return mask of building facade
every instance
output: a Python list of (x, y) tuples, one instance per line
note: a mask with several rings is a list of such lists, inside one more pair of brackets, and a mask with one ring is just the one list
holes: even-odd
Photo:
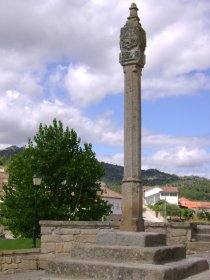
[(3, 166), (0, 166), (0, 200), (1, 202), (1, 198), (3, 197), (4, 194), (3, 187), (4, 183), (5, 185), (8, 181), (8, 175), (5, 171)]
[(104, 200), (109, 202), (112, 206), (112, 215), (121, 215), (122, 213), (122, 196), (121, 194), (114, 191), (108, 188), (108, 187), (105, 183), (101, 183), (101, 188), (103, 192), (102, 193), (101, 198)]
[(143, 188), (144, 194), (144, 203), (147, 205), (153, 205), (159, 201), (162, 200), (164, 200), (169, 203), (178, 205), (178, 189), (177, 187), (169, 186), (154, 186), (152, 187), (146, 186)]

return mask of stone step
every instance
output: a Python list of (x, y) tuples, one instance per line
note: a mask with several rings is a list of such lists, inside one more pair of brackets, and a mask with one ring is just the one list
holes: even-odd
[(58, 277), (59, 280), (63, 277), (70, 277), (73, 279), (77, 279), (83, 277), (84, 279), (89, 278), (100, 280), (121, 280), (119, 279), (128, 280), (164, 280), (168, 279), (173, 280), (179, 280), (184, 279), (192, 275), (197, 274), (205, 270), (209, 269), (207, 261), (203, 259), (199, 258), (188, 258), (183, 260), (165, 264), (164, 265), (146, 264), (141, 264), (125, 262), (119, 263), (113, 263), (104, 261), (88, 260), (78, 260), (71, 258), (60, 258), (50, 262), (47, 271), (48, 273)]
[(202, 272), (198, 274), (191, 276), (185, 279), (188, 280), (209, 280), (210, 278), (210, 270), (209, 270)]
[(210, 236), (210, 226), (208, 225), (198, 225), (196, 231), (196, 232), (200, 234), (200, 233), (209, 234)]
[(75, 279), (75, 276), (68, 276), (68, 278), (64, 277), (66, 276), (62, 277), (51, 274), (47, 274), (49, 275), (46, 275), (38, 279), (20, 279), (23, 280), (93, 280), (93, 278), (85, 277), (76, 277)]
[(136, 232), (117, 231), (113, 232), (99, 232), (97, 235), (96, 243), (100, 244), (109, 245), (113, 245), (132, 246), (148, 247), (157, 246), (162, 246), (166, 245), (166, 236), (165, 234), (150, 232)]
[(127, 246), (119, 246), (95, 244), (80, 244), (72, 249), (71, 258), (84, 259), (107, 260), (115, 262), (123, 262), (127, 261), (132, 262), (151, 263), (158, 264), (166, 262), (178, 260), (186, 258), (186, 247), (183, 245), (164, 246), (152, 247)]
[(196, 238), (197, 241), (201, 241), (210, 242), (210, 234), (198, 234), (197, 233)]
[[(12, 274), (2, 275), (0, 273), (0, 279), (3, 280), (67, 280), (93, 280), (93, 278), (85, 277), (78, 277), (75, 279), (75, 277), (68, 276), (68, 278), (64, 277), (57, 276), (52, 274), (47, 274), (43, 271), (36, 271), (34, 272), (29, 272)], [(184, 279), (188, 280), (209, 280), (210, 278), (210, 270), (206, 270), (206, 271), (200, 273), (189, 277)]]

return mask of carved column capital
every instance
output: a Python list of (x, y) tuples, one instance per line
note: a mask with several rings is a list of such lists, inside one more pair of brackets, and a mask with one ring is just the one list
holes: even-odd
[(130, 15), (124, 27), (121, 28), (120, 35), (120, 49), (121, 51), (119, 59), (121, 66), (136, 64), (142, 68), (144, 67), (145, 63), (145, 54), (144, 54), (146, 46), (146, 33), (142, 27), (139, 21), (139, 18), (137, 13), (138, 9), (135, 3), (133, 3), (130, 8)]

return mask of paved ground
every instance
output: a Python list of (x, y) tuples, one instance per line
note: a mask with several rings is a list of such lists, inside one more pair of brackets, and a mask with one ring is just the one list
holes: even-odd
[[(10, 275), (0, 276), (0, 280), (68, 280), (76, 280), (73, 278), (59, 278), (47, 275), (46, 275), (44, 271), (37, 271), (35, 272), (21, 273)], [(77, 280), (91, 280), (93, 279), (85, 278), (77, 278)]]
[(154, 222), (159, 222), (163, 221), (161, 220), (155, 216), (151, 210), (145, 205), (142, 207), (146, 209), (145, 210), (143, 214), (143, 217), (145, 221)]
[(1, 276), (0, 277), (1, 280), (41, 280), (44, 275), (44, 272), (42, 271), (37, 271), (33, 272), (23, 273), (12, 274)]

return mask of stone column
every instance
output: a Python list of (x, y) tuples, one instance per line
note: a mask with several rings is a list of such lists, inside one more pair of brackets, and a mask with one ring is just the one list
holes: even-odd
[(144, 53), (146, 46), (146, 34), (140, 24), (137, 12), (138, 10), (135, 3), (133, 3), (130, 8), (130, 15), (125, 25), (121, 30), (120, 37), (120, 47), (121, 51), (120, 56), (120, 63), (123, 67), (124, 75), (124, 176), (122, 184), (122, 192), (123, 200), (122, 213), (121, 230), (126, 231), (144, 231), (144, 224), (142, 214), (142, 195), (141, 172), (141, 73), (145, 63), (145, 57)]

